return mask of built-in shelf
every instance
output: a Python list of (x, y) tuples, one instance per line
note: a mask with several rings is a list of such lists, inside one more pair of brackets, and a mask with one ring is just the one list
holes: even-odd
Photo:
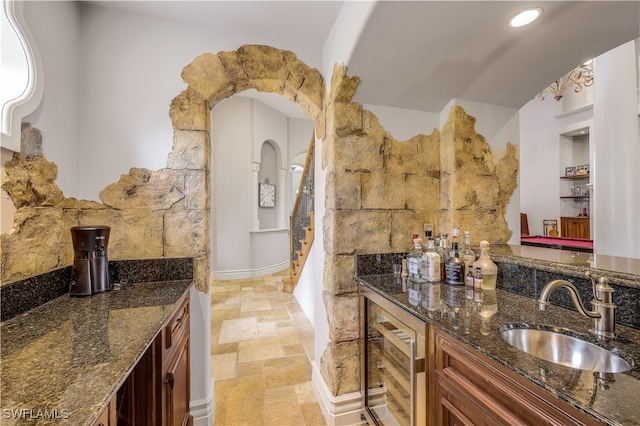
[(587, 199), (590, 197), (587, 195), (583, 196), (562, 196), (559, 198), (564, 199)]
[(589, 177), (588, 173), (587, 175), (583, 175), (565, 176), (561, 176), (560, 179), (573, 180), (577, 180), (588, 179)]

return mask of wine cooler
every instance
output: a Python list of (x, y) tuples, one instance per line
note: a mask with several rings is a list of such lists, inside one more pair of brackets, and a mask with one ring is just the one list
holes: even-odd
[(361, 341), (361, 378), (362, 412), (369, 425), (425, 425), (427, 421), (427, 386), (425, 354), (426, 346), (425, 340), (426, 326), (424, 322), (366, 287), (360, 285)]

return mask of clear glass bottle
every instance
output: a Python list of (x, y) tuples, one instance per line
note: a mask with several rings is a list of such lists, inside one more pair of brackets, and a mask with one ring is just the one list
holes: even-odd
[(451, 242), (451, 246), (453, 246), (453, 243), (457, 243), (458, 245), (458, 247), (460, 247), (459, 234), (459, 227), (456, 225), (455, 224), (452, 228), (452, 232), (451, 237), (452, 235)]
[(470, 245), (470, 231), (463, 231), (463, 237), (462, 248), (460, 251), (460, 257), (465, 265), (465, 270), (464, 272), (466, 277), (470, 272), (473, 276), (473, 271), (471, 267), (476, 260), (475, 253), (471, 250)]
[(445, 264), (445, 283), (453, 285), (465, 285), (464, 264), (460, 258), (458, 248), (458, 243), (454, 242), (451, 250), (449, 258)]
[(480, 242), (480, 255), (477, 261), (473, 265), (474, 268), (481, 268), (483, 279), (483, 290), (494, 290), (496, 286), (497, 274), (497, 265), (490, 259), (489, 254), (490, 247), (487, 241), (484, 240)]
[(420, 262), (421, 264), (423, 254), (422, 249), (422, 238), (414, 238), (414, 247), (413, 252), (409, 253), (407, 261), (408, 267), (409, 278), (414, 279), (420, 279)]
[(445, 265), (449, 257), (450, 251), (450, 247), (448, 239), (448, 234), (444, 233), (440, 233), (438, 243), (436, 247), (436, 252), (440, 255), (441, 259), (441, 275), (443, 282), (445, 279)]

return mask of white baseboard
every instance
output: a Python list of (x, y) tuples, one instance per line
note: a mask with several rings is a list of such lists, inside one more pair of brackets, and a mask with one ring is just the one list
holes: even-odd
[(328, 425), (355, 425), (362, 424), (361, 415), (361, 397), (360, 392), (356, 392), (343, 395), (335, 396), (330, 392), (319, 370), (314, 366), (312, 372), (312, 384), (314, 391), (322, 410)]
[(287, 260), (280, 263), (266, 267), (257, 269), (237, 270), (232, 270), (212, 271), (211, 274), (216, 280), (226, 280), (243, 279), (259, 277), (270, 274), (280, 272), (290, 267), (289, 260)]
[(190, 401), (190, 413), (194, 419), (193, 426), (213, 426), (215, 408), (214, 387), (213, 379), (211, 388), (208, 396), (204, 399), (194, 400)]

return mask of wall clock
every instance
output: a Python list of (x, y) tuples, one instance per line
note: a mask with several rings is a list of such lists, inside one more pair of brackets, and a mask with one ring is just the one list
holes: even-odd
[(276, 188), (275, 185), (269, 183), (269, 179), (265, 177), (265, 183), (260, 183), (259, 192), (259, 207), (275, 207), (275, 192)]

